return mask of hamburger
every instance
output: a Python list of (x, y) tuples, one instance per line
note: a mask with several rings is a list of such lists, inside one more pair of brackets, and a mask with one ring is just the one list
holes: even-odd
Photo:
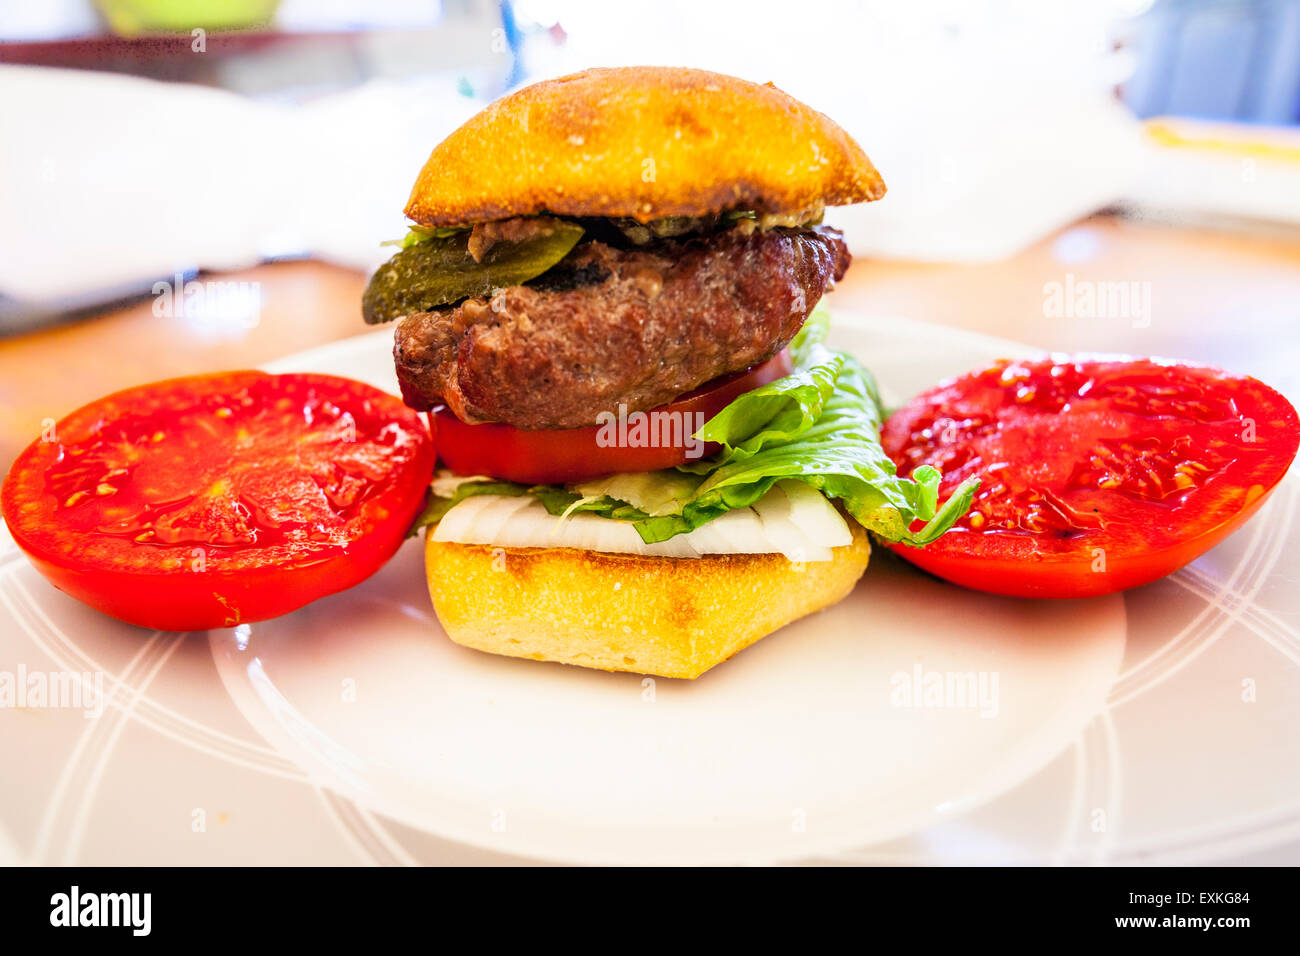
[(691, 679), (782, 626), (845, 598), (868, 566), (870, 536), (920, 546), (937, 537), (967, 508), (973, 488), (964, 487), (940, 507), (934, 468), (901, 480), (878, 443), (883, 411), (871, 375), (852, 356), (829, 347), (823, 297), (849, 268), (851, 257), (840, 231), (821, 225), (824, 207), (877, 200), (886, 186), (860, 146), (830, 119), (772, 86), (693, 69), (643, 67), (591, 70), (527, 87), (488, 106), (436, 146), (417, 179), (405, 211), (412, 225), (398, 252), (371, 277), (362, 302), (367, 322), (396, 321), (394, 359), (403, 399), (429, 415), (440, 464), (422, 517), (428, 587), (437, 615), (452, 641), (490, 653), (611, 670)]

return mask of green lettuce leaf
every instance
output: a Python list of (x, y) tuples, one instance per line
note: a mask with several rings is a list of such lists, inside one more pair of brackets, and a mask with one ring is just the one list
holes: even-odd
[(461, 232), (469, 231), (469, 227), (425, 227), (411, 224), (406, 235), (401, 239), (381, 241), (380, 246), (404, 249), (414, 246), (435, 238), (445, 238)]
[(426, 505), (414, 521), (407, 536), (414, 536), (424, 527), (436, 524), (457, 504), (466, 499), (478, 495), (498, 495), (516, 497), (527, 494), (537, 498), (551, 515), (560, 516), (582, 511), (617, 520), (634, 520), (647, 517), (645, 512), (623, 501), (599, 494), (586, 496), (571, 489), (556, 485), (530, 485), (478, 476), (460, 477), (441, 470), (435, 478)]
[(601, 499), (606, 498), (625, 503), (642, 513), (640, 517), (655, 517), (680, 513), (684, 505), (693, 498), (703, 479), (697, 476), (670, 469), (661, 471), (618, 474), (574, 485), (574, 490), (588, 498)]
[[(819, 418), (834, 392), (847, 356), (829, 349), (823, 344), (829, 328), (829, 315), (819, 303), (789, 347), (793, 370), (792, 374), (739, 396), (704, 425), (695, 435), (701, 440), (724, 444), (723, 459), (728, 461), (751, 456), (769, 444), (787, 442), (808, 431)], [(682, 466), (682, 470), (704, 475), (718, 464), (715, 458)]]
[[(734, 508), (751, 506), (782, 478), (803, 481), (830, 498), (838, 500), (861, 525), (885, 541), (923, 546), (942, 534), (968, 509), (979, 482), (967, 482), (940, 508), (937, 501), (940, 473), (924, 466), (910, 479), (900, 478), (877, 438), (883, 414), (872, 384), (856, 361), (842, 353), (836, 353), (842, 365), (833, 391), (811, 425), (786, 438), (786, 425), (815, 399), (791, 393), (790, 403), (751, 433), (753, 418), (733, 418), (744, 423), (738, 432), (712, 427), (731, 411), (731, 405), (705, 426), (711, 440), (723, 442), (724, 450), (706, 464), (697, 462), (683, 468), (701, 475), (704, 480), (677, 514), (652, 516), (636, 522), (637, 529), (646, 542), (661, 541), (690, 530)], [(910, 529), (918, 519), (927, 523), (915, 532)]]

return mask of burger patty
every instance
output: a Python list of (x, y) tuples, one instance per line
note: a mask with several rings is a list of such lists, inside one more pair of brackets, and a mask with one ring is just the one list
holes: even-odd
[(394, 353), (397, 372), (406, 403), (421, 410), (443, 402), (462, 420), (470, 423), (501, 422), (523, 429), (570, 428), (595, 424), (601, 412), (650, 410), (718, 377), (765, 361), (789, 343), (827, 288), (843, 275), (851, 259), (840, 232), (821, 227), (814, 229), (734, 229), (704, 237), (664, 241), (631, 250), (593, 241), (581, 243), (561, 263), (528, 284), (496, 290), (490, 297), (469, 298), (456, 306), (411, 314), (398, 323)]

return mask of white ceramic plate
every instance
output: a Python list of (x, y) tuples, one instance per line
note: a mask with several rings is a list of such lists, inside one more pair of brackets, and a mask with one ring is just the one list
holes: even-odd
[[(102, 617), (50, 588), (0, 539), (0, 672), (71, 671), (102, 674), (108, 704), (97, 718), (73, 709), (0, 710), (0, 760), (19, 771), (0, 793), (0, 853), (21, 861), (102, 863), (565, 862), (1180, 862), (1229, 858), (1295, 861), (1300, 828), (1300, 595), (1300, 560), (1286, 548), (1298, 496), (1290, 478), (1241, 533), (1175, 577), (1129, 594), (1078, 602), (1030, 602), (980, 595), (937, 582), (878, 550), (862, 583), (846, 602), (784, 629), (694, 682), (617, 675), (482, 655), (446, 641), (427, 601), (418, 542), (412, 542), (370, 582), (275, 621), (203, 635), (152, 634)], [(874, 369), (888, 392), (900, 398), (995, 357), (1027, 352), (1014, 344), (904, 321), (837, 316), (835, 335)], [(272, 370), (328, 371), (395, 389), (386, 331), (283, 359)]]

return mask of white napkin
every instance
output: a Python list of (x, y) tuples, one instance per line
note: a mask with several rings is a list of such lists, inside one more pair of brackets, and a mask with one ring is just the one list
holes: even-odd
[(0, 72), (0, 244), (0, 292), (22, 302), (66, 298), (156, 281), (196, 267), (215, 270), (239, 268), (276, 255), (308, 253), (363, 269), (375, 266), (392, 252), (378, 243), (405, 234), (404, 206), (410, 186), (433, 144), (482, 105), (456, 94), (451, 81), (376, 82), (296, 108), (263, 104), (220, 90), (98, 73), (6, 66)]

